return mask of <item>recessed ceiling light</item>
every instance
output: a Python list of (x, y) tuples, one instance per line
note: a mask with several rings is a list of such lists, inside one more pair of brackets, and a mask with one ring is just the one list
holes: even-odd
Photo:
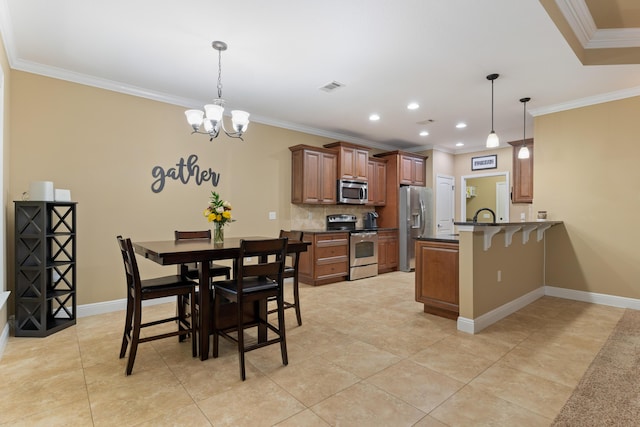
[(376, 121), (380, 120), (380, 116), (379, 115), (374, 113), (369, 116), (369, 120), (372, 121)]
[(421, 136), (428, 136), (429, 134), (429, 132), (425, 130), (422, 131), (418, 134)]
[(459, 147), (464, 146), (464, 143), (463, 142), (459, 142), (455, 144), (457, 145), (455, 146)]
[(456, 128), (462, 129), (460, 128), (466, 128), (466, 123), (461, 122), (457, 124), (456, 123)]
[(412, 102), (408, 104), (407, 107), (409, 110), (414, 110), (419, 108), (419, 104), (415, 102)]

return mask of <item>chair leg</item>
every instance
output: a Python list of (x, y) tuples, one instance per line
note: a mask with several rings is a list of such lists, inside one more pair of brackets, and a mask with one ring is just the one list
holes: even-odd
[(128, 361), (125, 374), (129, 376), (132, 372), (135, 359), (137, 352), (137, 348), (139, 343), (141, 324), (141, 301), (138, 301), (134, 309), (133, 318), (133, 329), (131, 339), (131, 344)]
[[(177, 295), (177, 304), (178, 330), (184, 330), (184, 324), (186, 323), (185, 310), (186, 295)], [(179, 342), (184, 341), (186, 337), (185, 335), (178, 335)], [(192, 303), (192, 301), (189, 302)]]
[(219, 315), (221, 295), (214, 295), (213, 305), (212, 310), (213, 326), (212, 330), (213, 336), (213, 344), (212, 346), (213, 358), (217, 358), (218, 356), (219, 335), (218, 330), (218, 326), (220, 323), (218, 319)]
[(238, 324), (237, 335), (238, 353), (240, 369), (240, 375), (243, 382), (246, 378), (245, 366), (244, 335), (244, 315), (243, 304), (240, 300), (237, 303), (237, 314)]
[(195, 291), (192, 287), (189, 298), (191, 302), (190, 306), (191, 310), (191, 317), (189, 322), (189, 326), (191, 331), (192, 349), (192, 356), (197, 358), (198, 352), (197, 347), (198, 337), (196, 325), (196, 321), (195, 298)]
[(128, 292), (127, 299), (127, 303), (124, 329), (122, 342), (120, 354), (119, 358), (124, 358), (125, 356), (129, 340), (131, 335), (133, 316), (133, 300), (130, 294)]
[(294, 288), (293, 290), (294, 294), (295, 312), (296, 312), (297, 322), (300, 327), (302, 325), (301, 314), (300, 306), (299, 293), (299, 284), (297, 275), (296, 275), (293, 280), (294, 280), (293, 284)]
[(281, 352), (282, 357), (283, 365), (288, 365), (288, 358), (286, 344), (286, 336), (284, 312), (284, 298), (281, 290), (280, 294), (279, 294), (277, 303), (278, 305), (278, 326), (280, 342)]

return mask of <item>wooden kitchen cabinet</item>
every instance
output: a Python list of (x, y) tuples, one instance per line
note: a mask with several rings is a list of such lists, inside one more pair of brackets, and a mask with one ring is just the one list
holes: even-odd
[(523, 144), (522, 141), (517, 141), (509, 142), (509, 144), (513, 146), (513, 177), (512, 200), (513, 203), (532, 203), (533, 199), (533, 166), (534, 152), (533, 148), (534, 142), (532, 138), (524, 140), (530, 154), (528, 159), (518, 159), (518, 153)]
[(314, 147), (303, 145), (289, 147), (292, 153), (291, 202), (295, 204), (336, 204), (336, 193), (337, 154), (335, 151), (318, 147)]
[(398, 249), (399, 239), (397, 230), (380, 230), (378, 233), (378, 273), (380, 274), (398, 270)]
[(427, 157), (411, 153), (399, 151), (394, 151), (375, 154), (375, 158), (383, 159), (387, 161), (385, 192), (386, 204), (375, 209), (379, 213), (378, 226), (382, 228), (399, 228), (398, 217), (399, 189), (401, 185), (409, 185), (407, 179), (408, 174), (413, 177), (410, 185), (426, 186), (426, 161)]
[(367, 205), (374, 206), (382, 206), (386, 205), (386, 191), (387, 169), (386, 159), (369, 158), (368, 163), (368, 200)]
[(450, 242), (417, 240), (416, 245), (415, 296), (416, 301), (424, 304), (424, 312), (452, 319), (457, 319), (459, 312), (459, 244)]
[(324, 233), (303, 232), (303, 241), (311, 243), (307, 251), (300, 254), (299, 265), (299, 281), (315, 286), (347, 280), (349, 273), (349, 232)]
[(368, 164), (369, 152), (368, 148), (344, 142), (336, 142), (324, 145), (325, 148), (336, 150), (338, 154), (338, 166), (337, 175), (338, 179), (356, 180), (363, 181), (368, 181)]
[(425, 173), (425, 159), (421, 156), (416, 156), (405, 154), (400, 154), (400, 184), (405, 185), (426, 186)]

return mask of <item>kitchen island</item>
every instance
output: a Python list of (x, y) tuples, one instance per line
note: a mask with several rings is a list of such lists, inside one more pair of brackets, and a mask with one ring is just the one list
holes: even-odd
[(425, 236), (416, 239), (416, 300), (425, 304), (425, 312), (456, 319), (458, 330), (474, 334), (532, 302), (544, 295), (544, 235), (551, 227), (562, 225), (562, 221), (537, 221), (535, 222), (499, 223), (455, 222), (460, 235), (436, 236)]
[(424, 304), (424, 312), (456, 320), (459, 314), (459, 282), (458, 278), (459, 264), (459, 235), (455, 234), (432, 236), (423, 236), (416, 238), (415, 247), (416, 262), (415, 267), (415, 300)]

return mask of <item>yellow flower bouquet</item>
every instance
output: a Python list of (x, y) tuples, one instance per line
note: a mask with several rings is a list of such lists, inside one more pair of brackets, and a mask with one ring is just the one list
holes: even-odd
[(209, 206), (205, 209), (203, 214), (208, 220), (208, 222), (212, 222), (215, 224), (214, 235), (214, 243), (221, 243), (224, 239), (224, 235), (222, 227), (226, 224), (234, 221), (231, 213), (232, 207), (229, 201), (221, 199), (218, 193), (212, 191)]

